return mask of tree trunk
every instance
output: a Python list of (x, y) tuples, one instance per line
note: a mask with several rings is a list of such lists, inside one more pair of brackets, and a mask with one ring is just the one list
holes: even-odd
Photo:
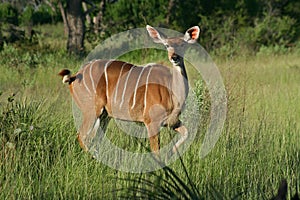
[(58, 1), (58, 5), (61, 13), (64, 25), (64, 34), (67, 35), (69, 31), (69, 28), (67, 20), (65, 11), (61, 1)]
[(82, 0), (67, 0), (67, 7), (66, 11), (67, 15), (67, 21), (69, 29), (68, 32), (67, 49), (69, 53), (74, 53), (77, 55), (81, 55), (84, 51), (84, 39), (85, 33), (84, 16), (82, 6)]
[[(4, 50), (3, 49), (4, 43), (4, 39), (2, 33), (2, 24), (0, 24), (0, 51)], [(0, 93), (1, 93), (1, 92), (0, 91)]]
[(106, 4), (105, 0), (101, 0), (99, 8), (99, 11), (97, 15), (94, 20), (94, 28), (95, 34), (98, 34), (101, 30), (101, 24), (103, 20), (103, 16), (105, 9), (105, 5), (106, 7), (105, 2)]
[(86, 18), (87, 25), (90, 26), (92, 25), (92, 21), (90, 15), (89, 15), (87, 6), (86, 2), (82, 2), (83, 9), (86, 14), (85, 18)]
[(170, 24), (170, 20), (172, 13), (173, 8), (174, 6), (174, 2), (175, 4), (174, 0), (169, 0), (168, 8), (167, 9), (166, 24), (168, 27)]

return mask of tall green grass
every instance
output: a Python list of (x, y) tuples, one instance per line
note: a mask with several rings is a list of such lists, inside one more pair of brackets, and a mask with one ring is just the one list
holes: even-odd
[[(110, 199), (123, 197), (152, 198), (163, 196), (175, 199), (185, 197), (177, 191), (184, 190), (185, 186), (196, 191), (197, 197), (204, 199), (230, 199), (236, 197), (243, 199), (268, 199), (276, 193), (278, 184), (282, 178), (286, 178), (289, 186), (289, 196), (299, 188), (300, 178), (300, 100), (300, 57), (293, 53), (278, 55), (241, 56), (229, 59), (215, 60), (222, 74), (228, 95), (228, 106), (227, 119), (221, 136), (215, 147), (207, 157), (200, 159), (199, 152), (205, 128), (205, 123), (197, 134), (199, 135), (182, 158), (164, 169), (149, 174), (132, 174), (114, 170), (95, 160), (88, 154), (81, 150), (76, 140), (76, 130), (72, 117), (71, 98), (67, 87), (62, 84), (57, 74), (61, 68), (69, 68), (75, 71), (80, 67), (81, 61), (66, 54), (62, 51), (47, 51), (39, 49), (24, 52), (7, 45), (0, 55), (0, 93), (0, 139), (0, 199)], [(116, 144), (139, 152), (140, 143), (147, 147), (148, 140), (134, 140), (119, 130), (112, 121), (108, 130), (108, 134)], [(146, 56), (137, 63), (158, 61), (166, 64), (166, 52), (154, 52), (151, 59)], [(165, 129), (162, 133), (162, 140), (168, 139), (169, 130)], [(181, 189), (172, 189), (169, 184), (177, 184)], [(125, 59), (133, 62), (136, 60), (128, 55)], [(171, 182), (177, 177), (181, 182)]]

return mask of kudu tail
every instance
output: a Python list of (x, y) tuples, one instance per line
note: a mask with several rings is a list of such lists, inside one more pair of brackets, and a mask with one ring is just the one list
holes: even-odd
[(76, 76), (71, 76), (71, 71), (67, 69), (65, 69), (61, 70), (58, 74), (58, 75), (62, 76), (62, 81), (63, 83), (67, 83), (71, 84), (76, 78)]

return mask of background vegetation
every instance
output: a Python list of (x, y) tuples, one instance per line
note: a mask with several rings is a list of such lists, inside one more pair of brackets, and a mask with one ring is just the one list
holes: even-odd
[[(33, 1), (17, 0), (12, 1), (2, 0), (0, 7), (0, 17), (1, 21), (0, 32), (1, 47), (6, 42), (13, 42), (17, 40), (26, 38), (31, 40), (33, 36), (40, 36), (34, 25), (64, 22), (64, 30), (67, 37), (67, 50), (76, 54), (83, 55), (86, 46), (82, 40), (86, 40), (93, 47), (98, 44), (102, 40), (111, 35), (119, 32), (138, 27), (145, 27), (145, 23), (154, 26), (160, 26), (176, 30), (183, 32), (188, 27), (199, 25), (202, 32), (200, 43), (209, 51), (213, 51), (227, 55), (234, 55), (241, 50), (253, 52), (256, 52), (263, 48), (270, 46), (276, 47), (279, 51), (285, 48), (295, 47), (300, 36), (300, 2), (296, 0), (222, 0), (185, 1), (175, 0), (150, 0), (146, 1), (134, 0), (130, 1), (122, 0), (97, 0), (93, 1), (85, 0), (77, 0), (73, 1), (65, 0), (37, 0)], [(78, 44), (72, 42), (72, 37), (78, 37)], [(73, 49), (72, 44), (77, 47)], [(74, 20), (78, 22), (77, 25)]]
[[(79, 2), (84, 10), (82, 3), (86, 3), (87, 9), (84, 13), (84, 51), (71, 51), (67, 44), (69, 35), (63, 20), (60, 8), (67, 12), (68, 1), (3, 1), (0, 5), (0, 71), (0, 199), (84, 199), (127, 198), (178, 199), (189, 198), (210, 199), (269, 199), (275, 194), (282, 177), (287, 179), (289, 199), (300, 187), (300, 123), (300, 83), (300, 45), (299, 41), (300, 25), (300, 6), (298, 1), (265, 1), (261, 0), (253, 1), (242, 0), (232, 1), (129, 1), (108, 1)], [(193, 25), (198, 24), (202, 31), (200, 42), (213, 57), (223, 77), (228, 97), (228, 109), (227, 118), (222, 135), (213, 151), (204, 159), (199, 159), (199, 149), (209, 117), (209, 97), (201, 80), (190, 80), (198, 82), (193, 89), (204, 106), (199, 108), (204, 117), (196, 139), (189, 150), (177, 161), (167, 168), (149, 174), (133, 174), (116, 171), (92, 159), (90, 155), (83, 152), (76, 141), (76, 131), (72, 117), (71, 98), (67, 88), (63, 86), (57, 74), (61, 68), (68, 68), (75, 71), (80, 67), (84, 56), (102, 40), (114, 33), (136, 27), (144, 27), (146, 23), (182, 31)], [(133, 147), (139, 152), (140, 143), (148, 146), (148, 141), (135, 140), (123, 133), (111, 123), (108, 132), (116, 145)], [(167, 64), (165, 52), (153, 52), (150, 59), (147, 51), (138, 56), (133, 52), (122, 59), (135, 63), (160, 62)], [(101, 23), (96, 26), (86, 18), (88, 14), (92, 18), (97, 16)], [(169, 138), (170, 131), (164, 129), (161, 135), (163, 140)], [(193, 77), (193, 69), (189, 68), (188, 73)]]

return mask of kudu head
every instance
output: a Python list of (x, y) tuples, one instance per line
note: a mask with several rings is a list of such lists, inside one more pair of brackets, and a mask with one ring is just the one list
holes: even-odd
[(169, 61), (170, 61), (175, 68), (180, 67), (181, 71), (184, 67), (184, 63), (183, 58), (185, 51), (188, 46), (188, 44), (191, 44), (196, 42), (198, 38), (200, 33), (200, 29), (198, 26), (194, 26), (188, 29), (182, 37), (172, 37), (168, 38), (161, 33), (160, 33), (154, 28), (148, 25), (147, 24), (146, 28), (150, 36), (153, 40), (156, 43), (160, 43), (164, 45), (167, 48)]

